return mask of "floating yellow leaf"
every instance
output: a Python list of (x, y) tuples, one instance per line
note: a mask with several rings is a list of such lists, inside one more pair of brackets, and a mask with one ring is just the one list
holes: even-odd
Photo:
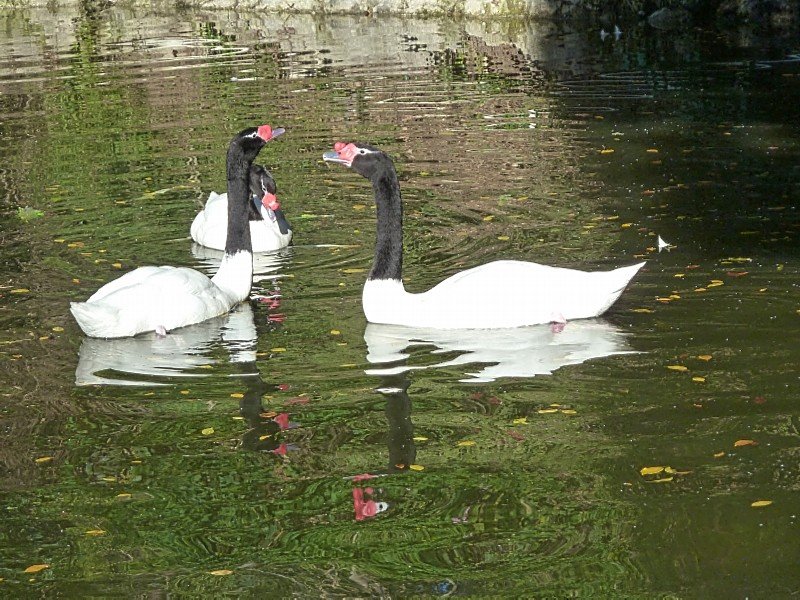
[(713, 454), (714, 458), (719, 458), (724, 456), (725, 454), (725, 452), (723, 451), (719, 452)]
[(549, 408), (547, 409), (539, 409), (537, 412), (540, 414), (558, 413), (558, 409), (554, 408)]
[(685, 274), (683, 273), (675, 273), (673, 277), (677, 278), (681, 278), (685, 277)]
[(52, 329), (52, 331), (59, 333), (64, 331), (64, 328), (60, 326), (54, 326)]
[(660, 479), (645, 480), (649, 483), (662, 483), (669, 482), (673, 481), (674, 478), (670, 476), (671, 477), (659, 478)]
[(190, 393), (189, 390), (180, 390), (179, 393), (183, 395), (188, 395)]
[(527, 423), (527, 417), (521, 417), (513, 420), (513, 424), (516, 425), (526, 425)]
[(659, 153), (659, 150), (655, 148), (649, 148), (645, 151), (648, 153), (656, 154)]
[(640, 470), (640, 474), (643, 476), (651, 475), (660, 473), (664, 471), (666, 467), (660, 466), (654, 466), (650, 467), (644, 467)]
[(366, 207), (366, 205), (362, 204), (355, 204), (351, 207), (355, 210), (364, 210)]
[(498, 240), (503, 241), (507, 241), (511, 238), (509, 236), (505, 235), (501, 235), (497, 237)]
[(80, 280), (76, 278), (73, 278), (72, 281), (73, 283), (78, 284), (80, 283)]
[(244, 394), (242, 393), (232, 393), (231, 392), (230, 397), (233, 398), (239, 399), (244, 398)]
[(114, 262), (116, 263), (112, 263), (111, 266), (117, 269), (121, 269), (122, 268), (122, 264), (118, 262)]
[(759, 500), (752, 503), (751, 502), (751, 507), (763, 507), (771, 505), (774, 502), (770, 500)]
[(702, 288), (697, 288), (693, 291), (698, 292), (703, 292), (707, 291), (706, 288), (704, 288), (700, 287)]
[(344, 364), (343, 364), (338, 365), (342, 368), (353, 368), (357, 366), (355, 363), (346, 363)]
[(494, 216), (492, 215), (488, 215), (484, 217), (483, 216), (483, 221), (488, 222), (493, 220)]
[(571, 415), (577, 414), (577, 411), (572, 409), (561, 409), (560, 413)]
[(28, 293), (31, 291), (29, 289), (25, 288), (16, 288), (18, 289), (13, 289), (8, 293), (15, 294), (23, 294)]
[(104, 535), (106, 532), (104, 530), (98, 529), (92, 529), (94, 530), (89, 530), (84, 533), (87, 535), (93, 536), (97, 536)]
[(201, 432), (204, 435), (210, 435), (214, 433), (215, 431), (213, 427), (209, 427), (202, 429)]
[(711, 288), (721, 286), (725, 284), (722, 282), (712, 282), (706, 285), (707, 288)]
[(276, 353), (285, 352), (286, 350), (286, 348), (282, 347), (276, 347), (270, 349), (271, 352)]
[(270, 434), (265, 434), (267, 435), (263, 435), (259, 436), (258, 440), (261, 441), (263, 441), (273, 436)]
[(640, 313), (645, 313), (649, 314), (655, 312), (651, 309), (647, 308), (636, 308), (631, 310), (633, 311), (631, 312)]
[(683, 365), (667, 365), (667, 369), (668, 369), (680, 372), (684, 372), (688, 371), (688, 367), (687, 367)]
[(210, 574), (216, 576), (225, 576), (230, 575), (234, 572), (232, 570), (224, 569), (219, 569), (221, 570), (216, 570), (208, 572)]
[(734, 444), (734, 447), (750, 446), (754, 446), (759, 444), (755, 440), (747, 439), (739, 439), (741, 440), (737, 440)]
[(423, 436), (417, 436), (413, 437), (414, 442), (415, 441), (427, 441), (428, 439), (427, 437)]
[(333, 329), (331, 331), (330, 329), (330, 334), (336, 336), (341, 334), (341, 332), (339, 330)]
[(36, 573), (49, 568), (51, 566), (48, 564), (35, 564), (28, 567), (23, 571), (26, 573)]
[(457, 443), (456, 445), (460, 447), (465, 447), (472, 446), (476, 445), (476, 442), (471, 440), (465, 440)]
[(339, 270), (343, 273), (350, 274), (360, 273), (365, 271), (365, 269), (363, 268), (347, 268)]
[(36, 463), (44, 463), (49, 462), (53, 460), (53, 456), (44, 456), (36, 459), (35, 460)]
[(632, 226), (632, 223), (622, 223), (621, 226), (621, 228), (628, 228)]
[(130, 493), (120, 493), (115, 497), (118, 499), (130, 499), (132, 496), (132, 494)]
[(421, 471), (424, 470), (425, 467), (422, 465), (416, 464), (412, 464), (407, 467), (411, 470), (417, 471)]
[(213, 366), (209, 364), (202, 364), (204, 365), (199, 365), (198, 368), (203, 369), (213, 369)]
[(614, 149), (609, 148), (605, 148), (600, 150), (600, 154), (609, 154), (614, 153)]
[(705, 355), (698, 355), (697, 358), (704, 361), (709, 361), (714, 357), (711, 355), (703, 354)]

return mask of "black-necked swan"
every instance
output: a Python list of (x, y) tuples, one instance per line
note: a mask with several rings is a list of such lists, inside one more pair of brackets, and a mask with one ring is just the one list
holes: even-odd
[(245, 129), (236, 135), (230, 143), (227, 154), (227, 191), (229, 199), (225, 253), (217, 273), (211, 278), (196, 270), (184, 267), (158, 266), (140, 267), (103, 286), (85, 302), (71, 303), (71, 311), (84, 333), (93, 337), (114, 338), (132, 336), (147, 331), (155, 331), (161, 334), (223, 314), (248, 297), (251, 288), (253, 265), (248, 213), (251, 200), (249, 193), (249, 173), (251, 164), (261, 149), (274, 135), (269, 124)]
[[(276, 197), (277, 189), (274, 179), (269, 171), (262, 166), (253, 164), (250, 170), (250, 192), (252, 196), (249, 213), (250, 228), (253, 251), (258, 253), (274, 251), (288, 246), (292, 238), (292, 231)], [(203, 246), (222, 251), (226, 244), (228, 203), (227, 193), (221, 194), (212, 191), (203, 209), (197, 214), (190, 227), (190, 234), (193, 240)], [(273, 138), (284, 132), (281, 128), (273, 131)]]
[(377, 210), (377, 238), (373, 265), (363, 289), (362, 300), (365, 315), (368, 322), (445, 329), (507, 328), (594, 317), (604, 313), (617, 299), (644, 262), (610, 271), (589, 272), (512, 260), (499, 260), (457, 273), (424, 293), (410, 293), (405, 290), (402, 280), (402, 205), (400, 189), (393, 162), (386, 153), (371, 145), (337, 142), (334, 150), (322, 154), (325, 161), (341, 164), (354, 170), (372, 183)]

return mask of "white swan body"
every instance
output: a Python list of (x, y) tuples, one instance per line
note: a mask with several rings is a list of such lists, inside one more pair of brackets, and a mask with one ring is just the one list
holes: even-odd
[(271, 128), (266, 126), (246, 129), (232, 139), (228, 152), (227, 166), (229, 195), (236, 200), (230, 204), (225, 254), (217, 272), (212, 279), (194, 269), (165, 266), (141, 267), (103, 286), (85, 302), (71, 302), (71, 311), (84, 333), (92, 337), (115, 338), (133, 336), (146, 331), (155, 331), (163, 335), (173, 329), (200, 322), (226, 313), (235, 305), (248, 297), (252, 282), (252, 251), (247, 223), (249, 206), (248, 173), (253, 160), (261, 148), (273, 135)]
[(488, 263), (459, 273), (445, 280), (426, 292), (416, 294), (405, 291), (402, 281), (392, 279), (368, 280), (364, 285), (362, 300), (365, 315), (368, 322), (442, 329), (507, 328), (595, 317), (605, 312), (618, 298), (632, 277), (645, 263), (641, 263), (608, 271), (589, 272), (548, 266), (530, 262), (501, 260)]
[(443, 281), (428, 291), (417, 294), (407, 293), (402, 282), (402, 203), (399, 185), (393, 163), (385, 153), (372, 146), (338, 142), (333, 152), (326, 152), (322, 159), (348, 166), (372, 182), (377, 208), (377, 237), (374, 263), (363, 289), (362, 302), (367, 321), (374, 323), (445, 329), (479, 329), (509, 328), (600, 316), (614, 303), (643, 263), (604, 272), (591, 272), (546, 266), (535, 263), (510, 260), (495, 261), (459, 273)]
[[(228, 199), (227, 193), (219, 194), (211, 192), (203, 210), (198, 213), (191, 224), (190, 233), (193, 240), (203, 246), (218, 250), (224, 250), (227, 232)], [(292, 230), (288, 229), (288, 233), (282, 233), (274, 211), (266, 207), (260, 206), (261, 220), (250, 220), (250, 229), (253, 252), (257, 253), (274, 251), (288, 246), (292, 238)]]

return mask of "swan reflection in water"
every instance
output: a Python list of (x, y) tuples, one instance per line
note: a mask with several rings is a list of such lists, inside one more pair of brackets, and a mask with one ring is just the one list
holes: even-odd
[[(201, 377), (209, 374), (203, 370), (218, 361), (212, 356), (213, 349), (222, 346), (227, 352), (231, 363), (256, 365), (256, 332), (252, 308), (249, 303), (242, 303), (227, 314), (193, 325), (177, 329), (163, 337), (151, 332), (128, 338), (107, 339), (86, 337), (81, 344), (75, 378), (76, 385), (106, 385), (151, 386), (168, 385), (172, 383), (171, 378)], [(251, 372), (237, 372), (237, 376), (258, 376), (258, 370), (253, 368)]]
[[(389, 375), (412, 370), (467, 365), (475, 365), (475, 370), (464, 372), (467, 377), (459, 381), (474, 383), (491, 382), (500, 377), (528, 377), (549, 374), (564, 366), (580, 364), (588, 360), (615, 355), (635, 353), (629, 346), (626, 333), (602, 319), (587, 319), (570, 322), (561, 329), (548, 325), (501, 329), (445, 330), (368, 323), (364, 336), (367, 346), (367, 361), (377, 366), (364, 371), (370, 375)], [(432, 347), (431, 355), (458, 353), (455, 357), (431, 364), (417, 365), (407, 364), (413, 347)]]
[[(287, 247), (278, 251), (266, 253), (253, 253), (253, 282), (257, 283), (267, 280), (276, 280), (280, 278), (279, 270), (290, 260), (292, 251), (291, 247)], [(199, 269), (207, 273), (215, 273), (219, 267), (224, 253), (198, 244), (193, 242), (191, 249), (192, 254), (199, 262)]]

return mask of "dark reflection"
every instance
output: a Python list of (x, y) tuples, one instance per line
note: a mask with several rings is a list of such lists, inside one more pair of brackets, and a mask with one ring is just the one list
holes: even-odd
[(194, 325), (178, 329), (165, 336), (158, 336), (153, 332), (130, 338), (110, 339), (84, 338), (79, 351), (79, 359), (75, 374), (75, 385), (104, 385), (151, 386), (175, 384), (175, 378), (199, 377), (208, 376), (212, 371), (207, 368), (218, 362), (212, 355), (214, 348), (221, 346), (228, 352), (230, 363), (240, 363), (247, 366), (240, 374), (259, 378), (258, 371), (255, 367), (255, 358), (257, 336), (252, 307), (247, 303), (242, 303), (228, 314)]
[[(571, 322), (561, 329), (549, 325), (493, 330), (444, 330), (386, 325), (368, 324), (364, 336), (368, 348), (367, 361), (377, 366), (366, 371), (369, 375), (389, 375), (417, 369), (436, 368), (473, 364), (486, 366), (477, 370), (465, 372), (464, 382), (490, 382), (500, 377), (528, 377), (549, 374), (562, 367), (581, 363), (591, 359), (635, 352), (629, 348), (627, 336), (622, 330), (599, 318)], [(430, 364), (407, 364), (413, 347), (431, 347), (430, 355), (448, 354), (448, 359)]]
[[(262, 398), (265, 393), (274, 391), (274, 386), (267, 385), (260, 376), (245, 378), (246, 390), (240, 402), (240, 414), (250, 427), (242, 437), (242, 447), (251, 451), (271, 452), (279, 456), (285, 456), (289, 451), (297, 449), (294, 445), (288, 443), (281, 439), (280, 432), (295, 428), (299, 425), (290, 420), (290, 414), (285, 412), (279, 413), (265, 410), (262, 405)], [(255, 363), (245, 364), (240, 366), (250, 372), (258, 373)]]
[(385, 412), (388, 425), (387, 441), (389, 458), (387, 468), (388, 472), (405, 470), (415, 461), (416, 451), (413, 439), (413, 425), (411, 419), (411, 400), (407, 392), (410, 382), (408, 378), (402, 374), (382, 377), (381, 387), (375, 389), (386, 398), (386, 407)]

